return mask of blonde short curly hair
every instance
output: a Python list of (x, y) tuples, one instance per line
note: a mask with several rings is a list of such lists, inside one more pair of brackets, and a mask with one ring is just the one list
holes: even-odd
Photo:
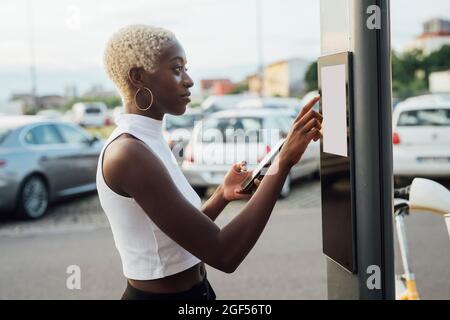
[(131, 85), (128, 79), (128, 72), (131, 67), (141, 67), (145, 70), (151, 73), (155, 72), (158, 60), (162, 53), (176, 37), (171, 31), (161, 28), (148, 25), (129, 25), (118, 30), (108, 41), (104, 53), (104, 65), (108, 76), (115, 84), (122, 98), (124, 105), (127, 105), (133, 98), (131, 92)]

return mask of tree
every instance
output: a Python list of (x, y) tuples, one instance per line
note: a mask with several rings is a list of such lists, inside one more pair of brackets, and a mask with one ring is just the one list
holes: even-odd
[(305, 74), (304, 80), (306, 85), (306, 90), (309, 91), (317, 90), (318, 89), (318, 85), (317, 66), (317, 62), (312, 62), (309, 66)]
[(248, 81), (243, 81), (239, 83), (238, 83), (230, 93), (231, 94), (240, 94), (248, 91), (249, 89)]

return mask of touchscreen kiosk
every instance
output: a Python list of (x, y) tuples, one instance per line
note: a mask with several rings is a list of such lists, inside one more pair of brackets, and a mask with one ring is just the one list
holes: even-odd
[(351, 80), (352, 68), (351, 53), (345, 52), (318, 58), (318, 67), (319, 92), (321, 96), (320, 109), (323, 116), (321, 148), (320, 149), (320, 162), (321, 184), (323, 253), (351, 273), (356, 273), (355, 222), (354, 187), (353, 152), (353, 127), (352, 84)]

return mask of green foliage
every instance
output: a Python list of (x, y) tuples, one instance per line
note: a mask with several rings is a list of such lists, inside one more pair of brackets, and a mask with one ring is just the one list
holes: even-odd
[(237, 84), (234, 89), (229, 93), (231, 94), (240, 94), (248, 91), (249, 88), (247, 80)]
[(317, 66), (317, 62), (314, 62), (309, 65), (304, 78), (306, 86), (306, 90), (307, 92), (311, 91), (316, 90), (318, 89), (318, 85)]
[(402, 99), (406, 98), (413, 95), (417, 95), (425, 93), (429, 90), (429, 84), (428, 82), (429, 76), (432, 72), (443, 71), (450, 69), (450, 46), (445, 44), (441, 49), (434, 52), (427, 56), (424, 56), (421, 51), (414, 51), (399, 55), (393, 52), (392, 57), (393, 90), (395, 95)]
[[(400, 99), (404, 99), (408, 97), (425, 93), (429, 90), (429, 85), (428, 80), (430, 73), (440, 71), (450, 70), (450, 45), (445, 45), (439, 50), (434, 52), (425, 57), (421, 51), (413, 51), (400, 55), (393, 51), (392, 54), (392, 83), (394, 95)], [(306, 91), (316, 90), (318, 86), (317, 79), (317, 63), (313, 62), (309, 66), (305, 75)]]

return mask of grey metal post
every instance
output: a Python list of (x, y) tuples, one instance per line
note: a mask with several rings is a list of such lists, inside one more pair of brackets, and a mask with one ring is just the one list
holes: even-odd
[[(353, 91), (349, 97), (353, 102), (353, 155), (352, 153), (355, 217), (353, 228), (356, 251), (356, 273), (352, 274), (330, 258), (326, 259), (327, 267), (328, 299), (395, 299), (393, 236), (393, 192), (391, 96), (390, 5), (390, 0), (347, 0), (349, 25), (348, 29), (339, 29), (349, 31), (348, 39), (352, 39), (346, 50), (352, 51), (353, 70), (352, 75)], [(322, 0), (323, 10), (340, 11), (335, 2)], [(337, 13), (347, 15), (344, 9)], [(345, 50), (345, 43), (338, 48)], [(342, 22), (347, 17), (339, 17)]]
[[(357, 263), (358, 267), (359, 299), (395, 299), (393, 237), (393, 207), (392, 198), (393, 192), (391, 96), (390, 6), (390, 0), (353, 0), (353, 10), (352, 14), (354, 23), (354, 51), (353, 55), (354, 71), (354, 118), (355, 134), (354, 138), (355, 148), (354, 162), (355, 166)], [(381, 289), (370, 289), (367, 284), (369, 266), (378, 266), (381, 271)], [(380, 28), (370, 29), (367, 25), (367, 20), (370, 15), (367, 10), (372, 6), (380, 8)]]

